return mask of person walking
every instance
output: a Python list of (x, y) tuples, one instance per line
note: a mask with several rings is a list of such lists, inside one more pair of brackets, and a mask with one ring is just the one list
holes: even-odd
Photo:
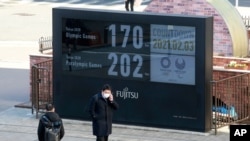
[[(41, 117), (39, 121), (37, 132), (38, 138), (39, 141), (46, 141), (50, 140), (47, 138), (56, 138), (56, 140), (61, 140), (64, 136), (65, 133), (63, 123), (61, 119), (57, 113), (55, 111), (55, 106), (54, 108), (53, 104), (46, 104), (46, 113), (43, 115)], [(47, 132), (52, 132), (52, 134), (47, 134)], [(53, 127), (53, 130), (49, 130), (52, 129)], [(57, 129), (59, 130), (56, 130)]]
[[(130, 11), (134, 11), (134, 4), (135, 0), (125, 0), (125, 5), (126, 11)], [(130, 6), (130, 10), (129, 9)]]
[(112, 121), (113, 111), (118, 109), (119, 107), (118, 103), (114, 100), (114, 98), (112, 94), (112, 89), (110, 85), (109, 84), (105, 84), (102, 89), (101, 92), (94, 95), (92, 97), (90, 100), (89, 110), (88, 110), (90, 115), (92, 119), (92, 123), (93, 135), (97, 136), (96, 137), (96, 141), (108, 141), (108, 137), (112, 132)]

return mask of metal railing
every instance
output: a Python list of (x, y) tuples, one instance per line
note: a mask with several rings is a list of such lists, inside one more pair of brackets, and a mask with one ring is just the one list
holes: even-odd
[(45, 61), (40, 63), (34, 64), (31, 69), (31, 88), (32, 106), (32, 114), (34, 113), (34, 109), (36, 112), (36, 118), (38, 118), (38, 114), (39, 112), (43, 112), (47, 103), (51, 103), (53, 102), (52, 87), (52, 59)]
[(245, 73), (216, 81), (212, 81), (212, 93), (213, 97), (212, 110), (212, 116), (213, 114), (212, 122), (214, 126), (215, 132), (215, 134), (217, 134), (217, 130), (218, 128), (249, 119), (250, 111), (250, 73)]
[(250, 27), (250, 16), (242, 16), (242, 19), (247, 29), (249, 29)]
[(39, 40), (39, 51), (42, 53), (47, 50), (49, 50), (53, 48), (52, 45), (52, 37), (41, 37)]

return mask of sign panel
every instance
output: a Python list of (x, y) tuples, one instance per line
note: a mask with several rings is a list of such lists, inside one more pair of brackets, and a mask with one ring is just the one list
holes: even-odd
[(64, 18), (63, 21), (63, 65), (65, 71), (70, 71), (87, 76), (113, 78), (131, 80), (139, 80), (153, 82), (171, 83), (182, 84), (195, 85), (195, 27), (151, 24), (125, 24), (101, 21), (101, 22), (82, 20), (68, 19)]
[[(82, 111), (71, 109), (84, 109), (90, 97), (94, 94), (100, 91), (102, 84), (109, 83), (114, 87), (113, 94), (121, 108), (114, 114), (114, 121), (120, 123), (126, 123), (138, 125), (164, 127), (193, 130), (198, 131), (207, 131), (210, 127), (211, 107), (206, 103), (209, 103), (210, 92), (209, 83), (211, 81), (212, 67), (212, 17), (185, 17), (169, 15), (120, 12), (108, 11), (100, 11), (84, 9), (53, 8), (53, 61), (54, 69), (53, 74), (54, 98), (58, 113), (64, 117), (75, 118), (79, 118), (88, 120), (88, 114)], [(64, 104), (69, 102), (73, 104), (67, 106)]]
[(154, 82), (173, 83), (180, 84), (184, 84), (195, 85), (195, 27), (186, 26), (164, 25), (150, 24), (150, 44), (151, 42), (150, 51), (150, 73), (151, 81)]
[(240, 141), (238, 140), (243, 141), (248, 141), (250, 136), (250, 125), (230, 125), (230, 141)]
[(62, 30), (63, 30), (63, 69), (80, 75), (87, 76), (102, 78), (112, 78), (117, 79), (132, 80), (149, 81), (149, 75), (150, 71), (149, 69), (150, 47), (145, 43), (148, 43), (149, 35), (149, 26), (145, 25), (127, 24), (116, 23), (108, 21), (102, 21), (98, 22), (94, 21), (69, 19), (64, 18)]

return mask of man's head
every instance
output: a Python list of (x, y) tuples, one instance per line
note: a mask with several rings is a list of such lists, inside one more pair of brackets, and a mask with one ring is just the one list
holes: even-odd
[(48, 103), (50, 104), (46, 104), (46, 110), (52, 112), (54, 112), (54, 108), (55, 109), (53, 105), (54, 104)]
[(102, 89), (102, 95), (104, 98), (108, 98), (112, 93), (112, 89), (110, 85), (109, 84), (105, 84)]

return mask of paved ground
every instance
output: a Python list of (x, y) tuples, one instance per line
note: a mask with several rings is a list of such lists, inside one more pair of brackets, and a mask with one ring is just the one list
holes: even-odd
[[(84, 0), (63, 0), (59, 1), (55, 0), (37, 0), (33, 1), (29, 0), (0, 0), (0, 16), (1, 20), (0, 33), (0, 120), (0, 141), (33, 141), (37, 140), (36, 133), (38, 122), (34, 115), (31, 114), (31, 109), (17, 108), (12, 106), (20, 102), (27, 102), (29, 95), (29, 54), (38, 54), (38, 39), (42, 36), (52, 36), (52, 17), (51, 13), (53, 7), (62, 6), (81, 7), (116, 10), (125, 11), (123, 3), (123, 0), (94, 0), (90, 1)], [(206, 133), (201, 133), (164, 129), (133, 126), (118, 125), (114, 124), (113, 133), (110, 137), (111, 141), (229, 141), (229, 132), (228, 127), (219, 129), (218, 134), (215, 136), (213, 131)], [(68, 141), (95, 141), (94, 137), (91, 132), (91, 123), (86, 121), (69, 120), (64, 119), (66, 134), (63, 140)], [(239, 7), (239, 12), (243, 15), (250, 15), (249, 8), (245, 7)], [(144, 0), (141, 6), (135, 7), (135, 11), (143, 11), (149, 1)]]
[[(42, 36), (52, 36), (52, 8), (61, 6), (74, 7), (86, 8), (105, 9), (114, 10), (125, 11), (124, 4), (123, 5), (124, 0), (93, 0), (89, 1), (85, 0), (60, 0), (60, 2), (55, 0), (34, 0), (32, 3), (32, 0), (0, 0), (0, 17), (5, 17), (7, 18), (1, 19), (1, 23), (0, 30), (1, 31), (0, 38), (1, 41), (36, 41)], [(149, 0), (145, 0), (141, 6), (136, 6), (134, 11), (142, 11), (145, 7)], [(19, 28), (22, 27), (22, 30)]]
[[(129, 126), (113, 124), (113, 133), (110, 137), (110, 141), (228, 141), (229, 139), (228, 128), (226, 127), (220, 130), (216, 136), (212, 134), (208, 133), (198, 133), (194, 132), (180, 131), (165, 129), (153, 128), (149, 128), (137, 126)], [(32, 115), (30, 109), (18, 108), (10, 108), (0, 113), (0, 137), (1, 141), (14, 141), (18, 139), (18, 141), (37, 141), (37, 137), (36, 132), (37, 131), (38, 119), (35, 118), (35, 115)], [(91, 123), (86, 121), (82, 121), (72, 120), (63, 119), (64, 124), (65, 128), (65, 137), (62, 141), (94, 141), (95, 137), (92, 134)]]

